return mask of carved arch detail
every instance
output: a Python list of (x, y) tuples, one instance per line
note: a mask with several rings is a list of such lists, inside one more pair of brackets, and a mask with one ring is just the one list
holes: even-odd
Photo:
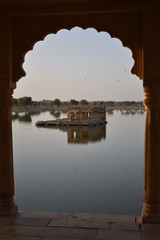
[(132, 69), (132, 73), (137, 75), (142, 80), (142, 44), (141, 21), (141, 13), (123, 13), (87, 14), (78, 14), (62, 15), (46, 16), (14, 17), (12, 21), (13, 33), (13, 67), (12, 78), (14, 82), (18, 81), (21, 77), (25, 76), (25, 71), (23, 70), (23, 66), (25, 54), (29, 51), (33, 49), (35, 43), (41, 40), (44, 40), (45, 36), (52, 33), (56, 34), (59, 30), (64, 29), (70, 30), (74, 27), (81, 27), (82, 29), (93, 28), (99, 32), (103, 31), (109, 33), (112, 38), (115, 37), (121, 40), (124, 47), (128, 47), (132, 52), (135, 63)]

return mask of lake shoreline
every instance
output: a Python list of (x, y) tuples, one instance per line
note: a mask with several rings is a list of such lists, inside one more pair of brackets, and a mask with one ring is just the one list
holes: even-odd
[[(37, 112), (54, 111), (62, 111), (67, 112), (68, 106), (12, 106), (12, 112), (18, 113), (21, 112)], [(118, 110), (123, 111), (121, 110), (128, 111), (145, 111), (145, 108), (142, 106), (106, 106), (106, 112), (107, 110), (111, 111), (114, 110)]]

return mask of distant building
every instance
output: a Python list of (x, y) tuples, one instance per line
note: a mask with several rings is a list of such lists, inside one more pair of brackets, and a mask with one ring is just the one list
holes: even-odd
[(106, 118), (106, 108), (104, 107), (69, 107), (68, 110), (67, 114), (67, 118), (59, 119), (55, 120), (41, 121), (36, 122), (36, 126), (48, 127), (57, 126), (62, 126), (60, 125), (69, 126), (92, 126), (105, 124), (107, 123)]
[(106, 108), (104, 107), (69, 107), (68, 109), (67, 118), (69, 122), (76, 122), (80, 124), (84, 124), (86, 123), (88, 125), (101, 124), (105, 124), (106, 122)]

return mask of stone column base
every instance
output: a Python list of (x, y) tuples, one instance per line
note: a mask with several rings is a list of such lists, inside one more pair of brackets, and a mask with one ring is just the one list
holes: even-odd
[(6, 198), (8, 199), (0, 199), (0, 216), (13, 216), (18, 214), (18, 208), (15, 204), (13, 198), (8, 198), (10, 199)]
[(145, 204), (143, 205), (142, 214), (142, 223), (160, 224), (160, 205), (153, 205)]

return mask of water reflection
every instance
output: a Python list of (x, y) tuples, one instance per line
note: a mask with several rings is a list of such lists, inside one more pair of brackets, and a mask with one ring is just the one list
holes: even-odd
[(140, 114), (144, 114), (145, 110), (141, 110), (143, 109), (139, 110), (120, 110), (121, 114), (124, 115), (131, 115)]
[(12, 121), (19, 119), (18, 118), (18, 114), (16, 113), (12, 113)]
[(56, 111), (52, 110), (51, 112), (50, 110), (50, 114), (56, 118), (56, 119), (60, 118), (61, 114), (61, 111)]
[(106, 111), (108, 115), (113, 115), (114, 114), (114, 110), (113, 109), (110, 109), (106, 110)]
[[(144, 115), (138, 113), (134, 115), (130, 114), (126, 115), (122, 115), (120, 111), (116, 110), (113, 114), (107, 116), (108, 124), (104, 126), (86, 127), (63, 127), (55, 129), (49, 128), (36, 128), (34, 123), (42, 119), (54, 119), (50, 112), (44, 111), (38, 116), (32, 116), (32, 123), (23, 122), (19, 122), (16, 113), (12, 118), (18, 120), (13, 121), (13, 137), (15, 177), (15, 201), (21, 210), (39, 211), (80, 212), (120, 214), (126, 214), (139, 215), (142, 208), (142, 185), (144, 150)], [(61, 117), (66, 117), (62, 113)]]
[[(43, 112), (39, 111), (33, 111), (29, 112), (24, 112), (16, 113), (12, 112), (12, 121), (19, 120), (17, 121), (24, 122), (32, 122), (32, 116), (37, 116), (41, 114)], [(142, 110), (116, 110), (118, 111), (123, 115), (132, 115), (139, 114), (143, 115), (145, 111), (146, 110), (140, 109)], [(52, 110), (51, 112), (50, 110), (50, 115), (54, 117), (54, 119), (59, 119), (61, 115), (61, 114), (65, 114), (68, 112), (65, 110), (59, 110), (61, 111), (56, 110)], [(109, 110), (106, 110), (107, 115), (113, 115), (115, 111), (115, 110), (111, 109), (107, 109)]]
[(29, 112), (27, 113), (31, 116), (36, 116), (41, 114), (41, 111), (31, 111), (33, 112)]
[(21, 122), (30, 122), (31, 124), (32, 120), (30, 113), (15, 113), (13, 114), (12, 112), (12, 121), (15, 120), (17, 120)]
[(99, 126), (66, 126), (60, 127), (60, 130), (67, 132), (67, 136), (68, 144), (87, 144), (93, 142), (101, 141), (104, 139), (106, 139), (106, 125), (101, 125)]

